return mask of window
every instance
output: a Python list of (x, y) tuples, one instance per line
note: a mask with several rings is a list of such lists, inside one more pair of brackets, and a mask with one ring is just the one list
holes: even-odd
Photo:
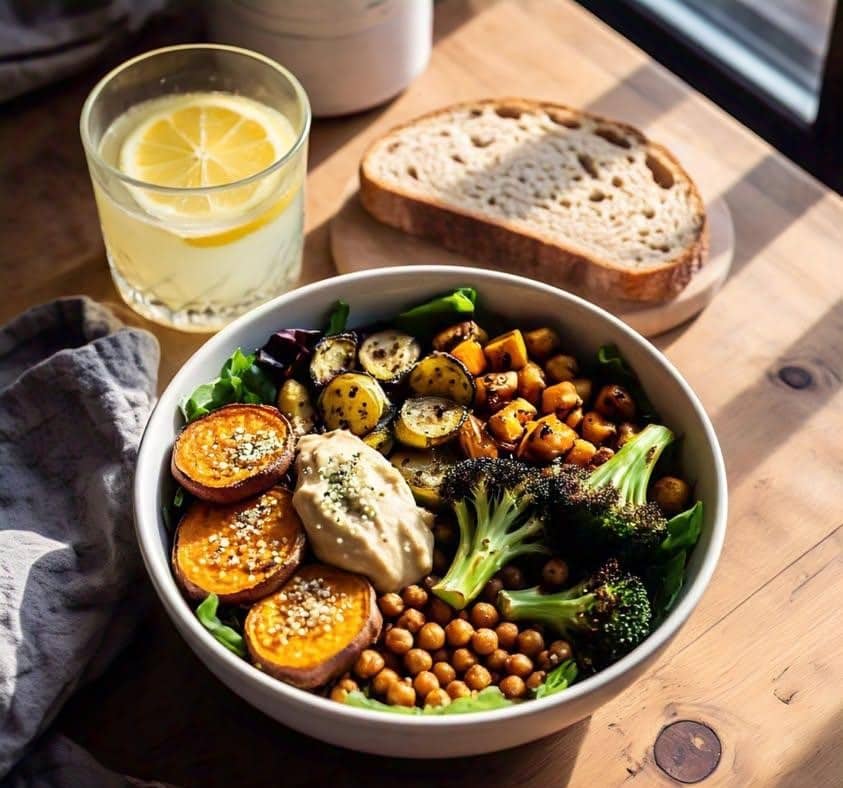
[(836, 0), (632, 0), (637, 4), (717, 59), (741, 77), (777, 101), (805, 123), (812, 123), (817, 115), (823, 71)]
[(768, 141), (788, 157), (843, 194), (843, 85), (843, 3), (836, 0), (577, 0), (581, 4)]

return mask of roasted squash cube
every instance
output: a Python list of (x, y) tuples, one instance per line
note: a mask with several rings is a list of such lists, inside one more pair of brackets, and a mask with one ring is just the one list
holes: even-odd
[(515, 329), (490, 340), (486, 345), (484, 350), (492, 371), (520, 370), (529, 360), (523, 335), (520, 330)]

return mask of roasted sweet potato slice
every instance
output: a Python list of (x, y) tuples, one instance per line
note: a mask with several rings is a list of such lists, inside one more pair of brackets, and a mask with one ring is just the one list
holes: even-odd
[(228, 505), (213, 505), (203, 501), (194, 501), (180, 521), (175, 537), (172, 555), (174, 573), (181, 586), (192, 599), (203, 599), (210, 593), (216, 593), (222, 603), (247, 605), (277, 590), (299, 566), (305, 549), (306, 539), (303, 526), (292, 504), (292, 492), (281, 488), (274, 488), (248, 500)]
[(230, 503), (248, 498), (273, 486), (287, 470), (293, 458), (292, 429), (287, 419), (275, 408), (270, 406), (234, 404), (226, 406), (188, 424), (177, 437), (171, 458), (171, 471), (175, 479), (187, 490), (202, 500), (218, 503)]
[(250, 610), (245, 621), (244, 632), (249, 654), (256, 667), (277, 678), (300, 688), (311, 689), (325, 684), (348, 670), (362, 650), (376, 640), (383, 625), (373, 587), (365, 577), (322, 564), (312, 564), (301, 568), (279, 591), (255, 604)]

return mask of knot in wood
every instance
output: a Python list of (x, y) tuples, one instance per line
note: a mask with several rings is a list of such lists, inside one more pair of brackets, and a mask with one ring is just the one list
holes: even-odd
[(778, 375), (779, 379), (791, 388), (799, 390), (810, 387), (814, 382), (814, 378), (811, 372), (804, 367), (792, 365), (787, 365), (780, 368)]
[(680, 720), (663, 728), (657, 737), (654, 747), (655, 763), (669, 776), (679, 782), (687, 784), (700, 782), (712, 774), (718, 766), (721, 756), (721, 743), (713, 729), (702, 723), (690, 720)]

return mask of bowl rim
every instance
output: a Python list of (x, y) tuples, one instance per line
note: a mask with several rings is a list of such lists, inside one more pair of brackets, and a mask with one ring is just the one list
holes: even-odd
[[(586, 300), (547, 284), (513, 274), (467, 266), (421, 265), (373, 269), (326, 278), (294, 289), (253, 309), (228, 325), (197, 349), (174, 376), (160, 396), (146, 424), (139, 447), (133, 491), (135, 531), (148, 575), (162, 604), (192, 651), (196, 649), (183, 632), (184, 627), (203, 645), (207, 657), (221, 663), (240, 680), (294, 704), (310, 705), (316, 713), (334, 715), (338, 721), (389, 724), (410, 727), (460, 727), (483, 723), (507, 721), (574, 702), (600, 690), (647, 661), (649, 657), (666, 645), (684, 624), (708, 587), (721, 553), (727, 525), (727, 482), (724, 458), (712, 424), (697, 395), (669, 359), (659, 349), (612, 314)], [(173, 577), (166, 548), (162, 565), (158, 535), (161, 514), (147, 490), (159, 483), (163, 457), (155, 453), (150, 434), (169, 422), (181, 382), (199, 359), (224, 347), (234, 347), (233, 338), (249, 324), (295, 300), (306, 299), (328, 285), (357, 282), (371, 279), (437, 276), (444, 274), (486, 286), (499, 282), (529, 288), (581, 306), (604, 320), (613, 330), (646, 352), (679, 386), (701, 424), (714, 461), (715, 488), (714, 513), (711, 540), (695, 579), (685, 586), (684, 597), (650, 636), (616, 663), (557, 694), (496, 709), (451, 715), (400, 715), (346, 705), (294, 687), (265, 674), (218, 643), (199, 623)]]

